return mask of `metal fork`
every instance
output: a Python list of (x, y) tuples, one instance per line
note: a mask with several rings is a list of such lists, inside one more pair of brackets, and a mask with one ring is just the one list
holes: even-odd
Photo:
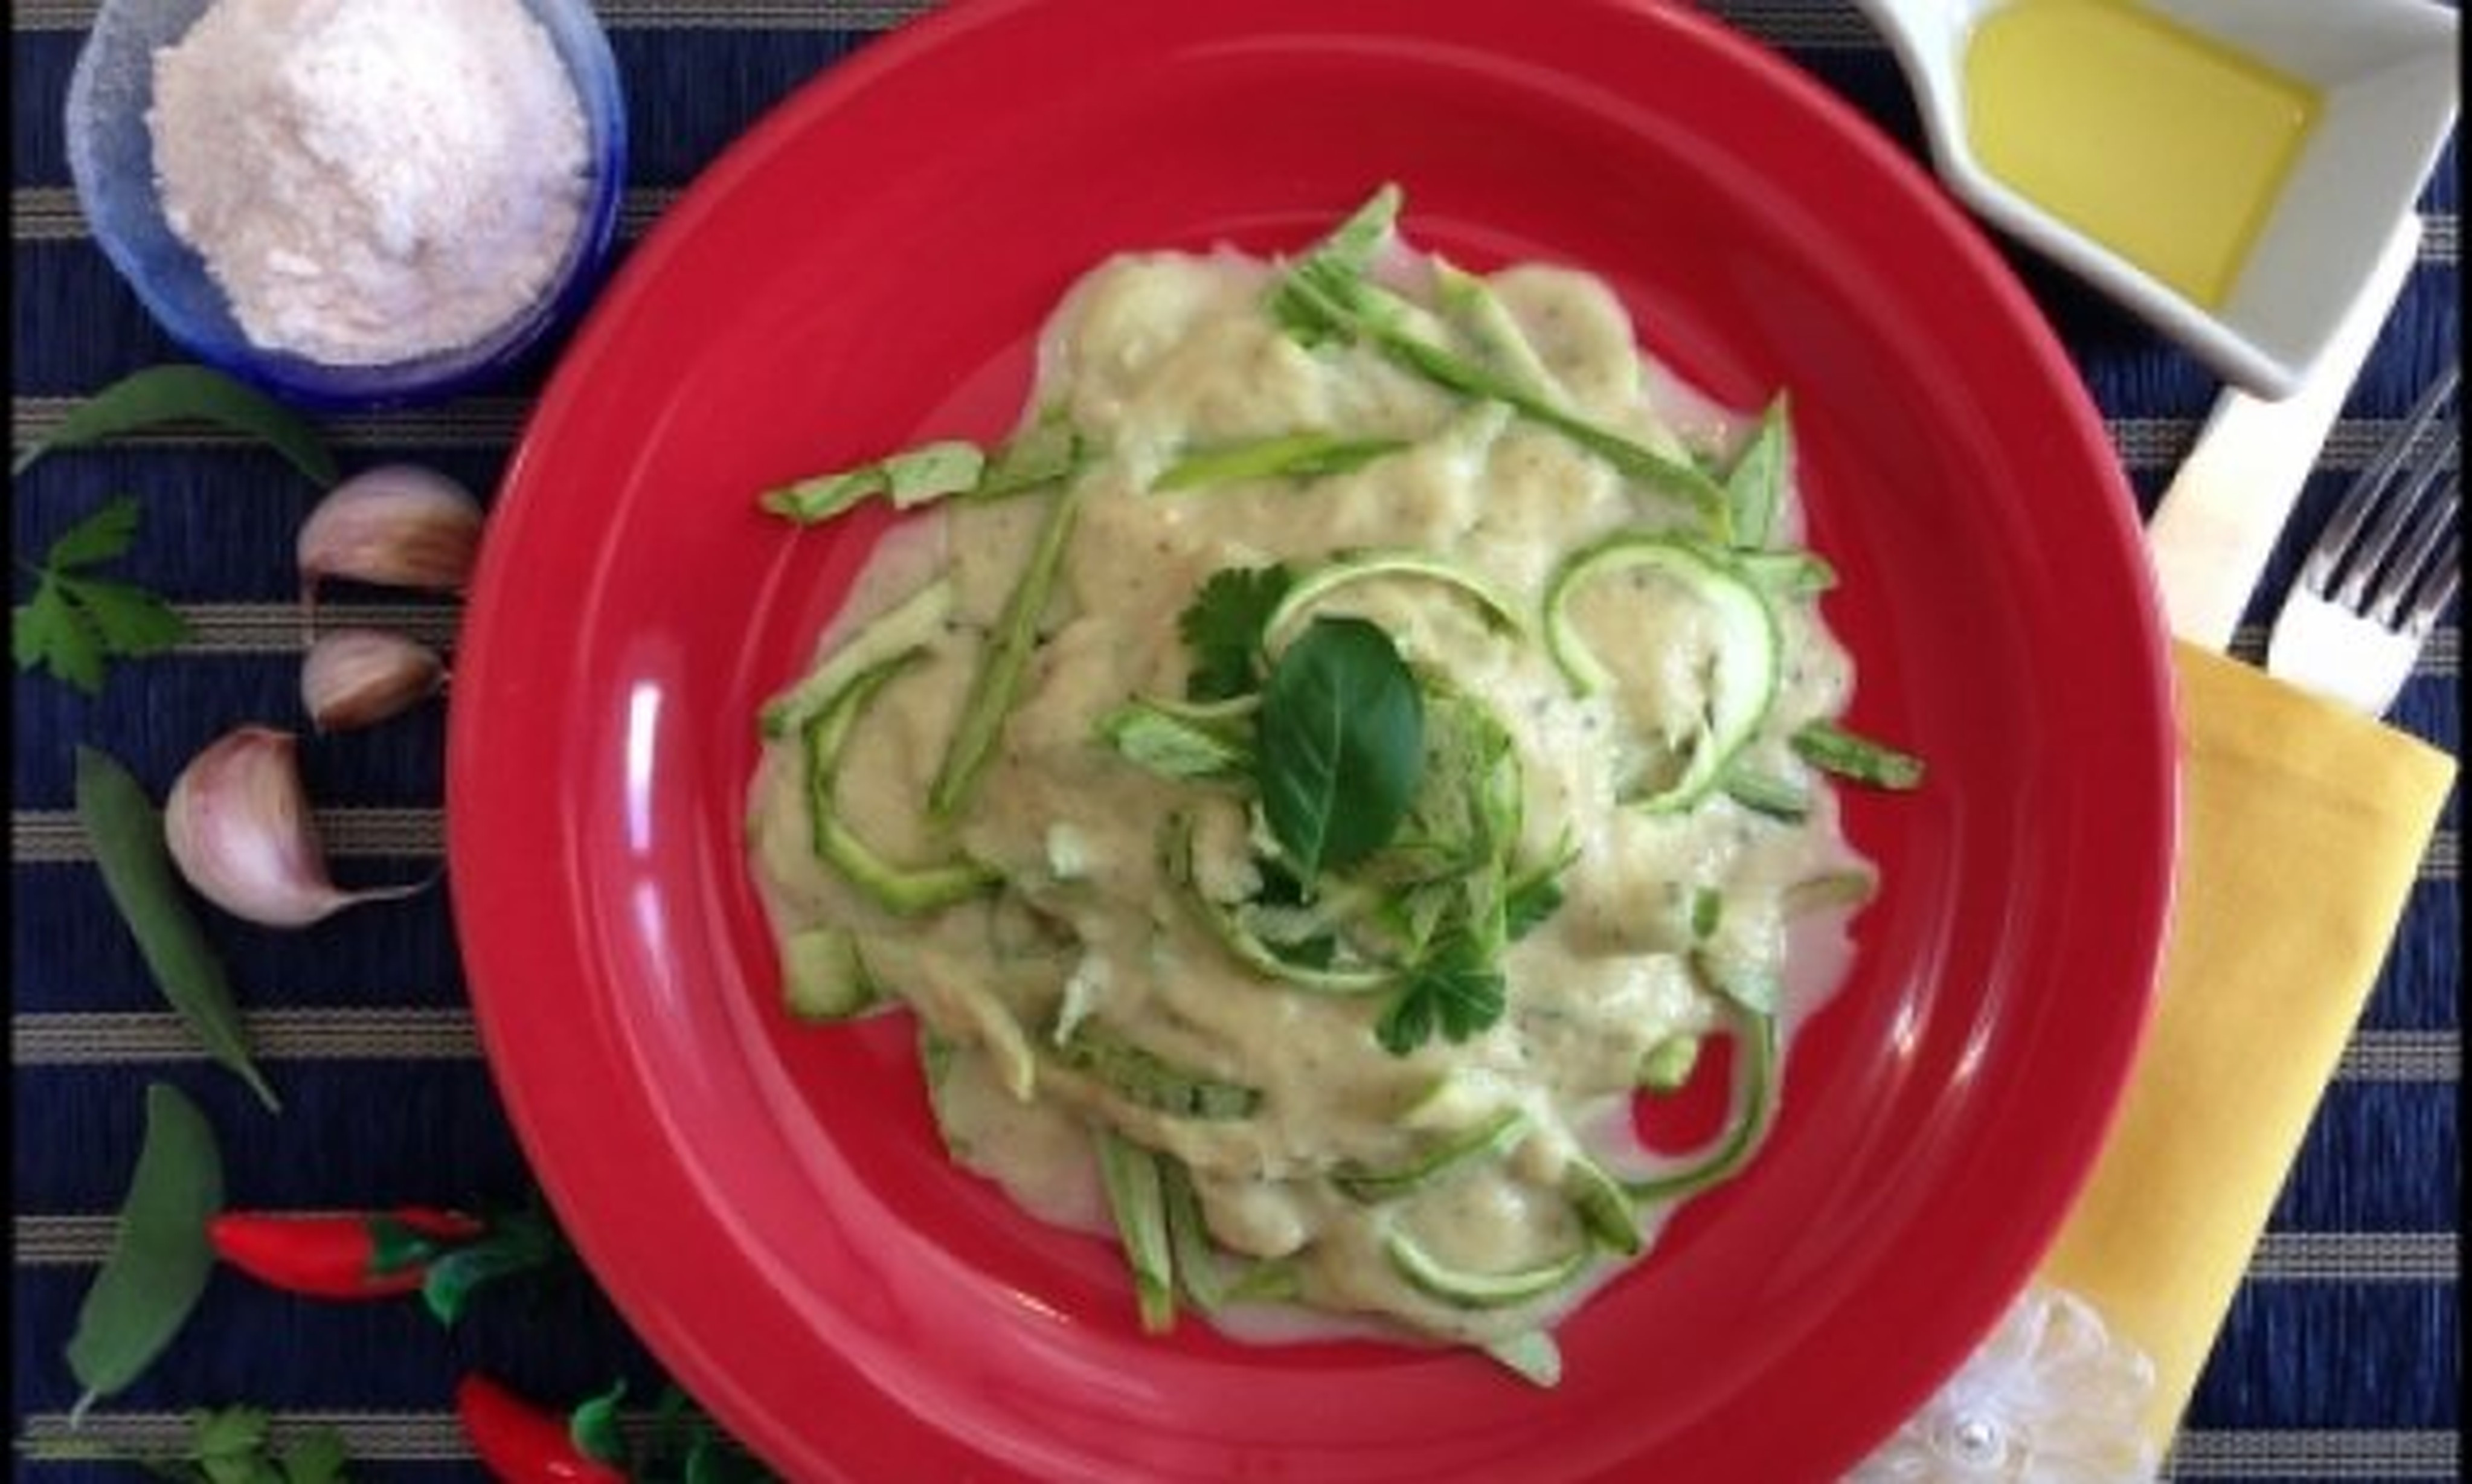
[(2428, 389), (2400, 428), (2361, 472), (2303, 562), (2299, 577), (2273, 624), (2266, 663), (2270, 673), (2376, 717), (2384, 715), (2397, 698), (2431, 633), (2459, 591), (2460, 555), (2460, 424), (2455, 412), (2460, 370), (2450, 368)]

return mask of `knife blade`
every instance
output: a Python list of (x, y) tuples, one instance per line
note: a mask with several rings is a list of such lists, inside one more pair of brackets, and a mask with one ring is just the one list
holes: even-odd
[(2423, 229), (2415, 213), (2400, 222), (2335, 334), (2291, 396), (2270, 402), (2234, 388), (2223, 392), (2148, 524), (2148, 541), (2170, 629), (2180, 639), (2225, 651), (2290, 514), (2411, 272)]

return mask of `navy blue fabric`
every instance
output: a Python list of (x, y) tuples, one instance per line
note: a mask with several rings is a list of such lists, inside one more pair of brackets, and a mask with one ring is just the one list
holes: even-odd
[[(2335, 1459), (2359, 1431), (2444, 1435), (2446, 1460), (2460, 1430), (2460, 1333), (2451, 1254), (2460, 1224), (2460, 1077), (2449, 1061), (2437, 1073), (2346, 1077), (2330, 1091), (2272, 1222), (2280, 1239), (2365, 1233), (2440, 1241), (2447, 1272), (2263, 1272), (2244, 1288), (2187, 1422), (2210, 1443), (2177, 1476), (2282, 1477), (2270, 1463), (2240, 1463), (2243, 1438), (2324, 1429)], [(167, 1079), (191, 1093), (225, 1136), (234, 1205), (324, 1209), (404, 1202), (507, 1203), (526, 1197), (530, 1176), (480, 1060), (368, 1055), (271, 1062), (288, 1111), (269, 1119), (227, 1076), (198, 1061), (18, 1059), (12, 1144), (18, 1226), (113, 1211), (138, 1143), (143, 1084)], [(533, 1285), (445, 1333), (412, 1306), (299, 1304), (222, 1273), (172, 1352), (108, 1410), (162, 1413), (247, 1399), (287, 1412), (444, 1414), (456, 1375), (479, 1366), (544, 1398), (577, 1400), (622, 1376), (649, 1397), (659, 1370), (588, 1282)], [(182, 603), (281, 605), (295, 593), (292, 538), (315, 492), (273, 455), (235, 445), (174, 440), (48, 460), (12, 491), (12, 541), (27, 553), (116, 491), (142, 493), (146, 525), (122, 573)], [(125, 668), (91, 700), (43, 678), (16, 677), (11, 782), (18, 825), (70, 808), (71, 744), (88, 741), (124, 759), (156, 797), (198, 747), (241, 721), (297, 717), (297, 653), (182, 653)], [(773, 102), (868, 42), (866, 31), (824, 27), (728, 28), (681, 22), (620, 25), (611, 36), (630, 103), (635, 187), (679, 189)], [(265, 931), (216, 916), (209, 931), (252, 1007), (307, 1013), (380, 1007), (451, 1016), (465, 1003), (443, 889), (395, 908), (345, 915), (309, 934)], [(140, 366), (178, 358), (83, 233), (42, 233), (12, 230), (12, 377), (22, 431), (27, 398), (76, 398)], [(11, 978), (15, 1017), (160, 1011), (160, 1001), (88, 863), (24, 848), (12, 873)], [(2011, 259), (2066, 341), (2103, 414), (2115, 421), (2202, 419), (2220, 388), (2214, 376), (2063, 274), (2016, 251)], [(2363, 1022), (2373, 1035), (2458, 1038), (2461, 978), (2458, 801)], [(2425, 203), (2450, 230), (2424, 258), (2347, 412), (2353, 419), (2398, 417), (2436, 370), (2459, 357), (2460, 272), (2451, 239), (2459, 194), (2452, 150)], [(321, 807), (433, 810), (441, 800), (443, 724), (436, 708), (370, 732), (304, 741), (304, 770)], [(59, 1357), (93, 1264), (21, 1258), (12, 1268), (12, 1424), (58, 1416), (77, 1392)], [(12, 162), (17, 203), (68, 186), (59, 120), (80, 29), (21, 21), (12, 36)], [(505, 437), (486, 431), (441, 447), (407, 417), (356, 419), (348, 465), (416, 458), (488, 491), (509, 452)], [(1840, 43), (1785, 50), (1913, 149), (1920, 133), (1901, 79), (1881, 49)], [(2459, 661), (2450, 658), (2416, 679), (2394, 717), (2397, 725), (2460, 754)], [(2249, 622), (2262, 624), (2348, 473), (2329, 467), (2313, 478)], [(425, 1454), (366, 1468), (365, 1477), (425, 1480), (473, 1476), (472, 1463)], [(350, 852), (337, 870), (350, 881), (406, 880), (436, 861)], [(2158, 497), (2178, 448), (2129, 460), (2142, 500)], [(111, 1470), (17, 1459), (15, 1476), (48, 1481), (113, 1476)], [(493, 393), (487, 430), (513, 427), (532, 385)], [(1749, 30), (1787, 7), (1737, 7)], [(2291, 1476), (2332, 1477), (2341, 1464), (2293, 1465)]]

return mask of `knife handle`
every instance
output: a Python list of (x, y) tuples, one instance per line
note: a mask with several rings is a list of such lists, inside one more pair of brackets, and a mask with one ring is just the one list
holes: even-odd
[(2423, 225), (2415, 213), (2400, 223), (2340, 326), (2291, 396), (2268, 402), (2237, 389), (2225, 389), (2148, 524), (2149, 545), (2170, 629), (2178, 637), (2218, 652), (2226, 649), (2301, 490), (2415, 261)]

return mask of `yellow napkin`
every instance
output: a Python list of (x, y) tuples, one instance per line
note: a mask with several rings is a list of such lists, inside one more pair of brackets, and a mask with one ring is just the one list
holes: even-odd
[(2145, 1350), (2156, 1376), (2144, 1425), (2159, 1456), (2167, 1448), (2309, 1124), (2383, 961), (2457, 766), (2453, 758), (2411, 737), (2192, 644), (2175, 645), (2184, 762), (2181, 857), (2158, 1009), (2131, 1089), (2092, 1180), (2044, 1265), (2042, 1280), (2088, 1300), (2116, 1334)]

